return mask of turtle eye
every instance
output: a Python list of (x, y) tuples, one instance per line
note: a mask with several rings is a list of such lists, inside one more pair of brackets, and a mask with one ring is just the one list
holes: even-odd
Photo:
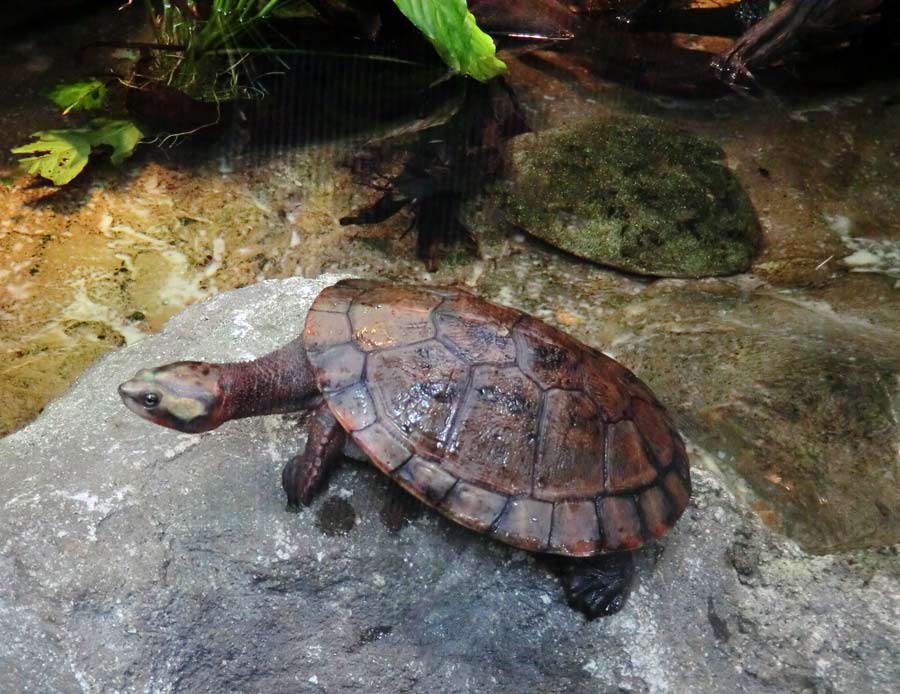
[(148, 392), (143, 395), (142, 399), (142, 403), (145, 408), (151, 409), (159, 405), (160, 401), (160, 397), (158, 393), (154, 392)]

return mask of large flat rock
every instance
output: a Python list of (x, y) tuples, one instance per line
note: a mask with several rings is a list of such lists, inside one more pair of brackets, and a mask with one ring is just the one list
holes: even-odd
[(347, 462), (315, 504), (299, 513), (287, 513), (278, 478), (283, 461), (303, 446), (303, 429), (290, 419), (274, 417), (233, 422), (212, 433), (194, 436), (160, 429), (129, 414), (116, 397), (115, 386), (140, 367), (184, 358), (237, 359), (262, 354), (297, 334), (313, 296), (332, 279), (271, 281), (221, 295), (178, 314), (162, 333), (104, 357), (30, 426), (0, 441), (0, 679), (7, 691), (62, 692), (340, 692), (674, 692), (889, 691), (900, 679), (900, 563), (896, 547), (812, 557), (765, 527), (726, 491), (715, 465), (695, 450), (695, 497), (681, 522), (663, 542), (641, 554), (637, 587), (622, 614), (589, 624), (567, 607), (554, 576), (534, 557), (487, 540), (426, 511), (397, 532), (385, 526), (379, 512), (389, 494), (389, 483), (370, 467)]

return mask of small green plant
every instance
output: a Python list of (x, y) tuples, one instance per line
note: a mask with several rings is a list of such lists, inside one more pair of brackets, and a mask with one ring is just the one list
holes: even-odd
[(41, 131), (31, 134), (37, 141), (12, 149), (12, 153), (26, 156), (19, 160), (20, 166), (30, 174), (40, 175), (58, 185), (64, 185), (76, 177), (86, 166), (93, 148), (107, 146), (112, 149), (110, 157), (112, 163), (118, 164), (133, 153), (135, 147), (143, 137), (143, 133), (132, 121), (125, 119), (95, 118), (83, 127)]
[[(305, 3), (298, 8), (298, 0), (144, 0), (156, 34), (150, 74), (140, 77), (178, 90), (198, 100), (217, 102), (239, 98), (260, 98), (264, 93), (247, 64), (253, 54), (307, 53), (302, 47), (275, 50), (267, 45), (262, 27), (275, 18), (296, 13), (307, 14), (312, 11)], [(83, 126), (41, 131), (31, 134), (35, 140), (10, 151), (23, 156), (18, 163), (29, 173), (40, 175), (58, 185), (65, 185), (84, 169), (94, 148), (111, 148), (111, 162), (118, 164), (129, 156), (145, 134), (135, 122), (126, 118), (95, 118)], [(427, 37), (446, 64), (455, 71), (485, 82), (503, 71), (506, 66), (496, 58), (493, 40), (478, 27), (464, 0), (393, 0), (401, 12)], [(107, 86), (98, 79), (59, 85), (47, 95), (61, 109), (63, 115), (102, 108), (107, 101)], [(398, 60), (387, 56), (372, 55), (371, 59)]]
[(59, 85), (46, 94), (56, 105), (63, 109), (62, 114), (67, 116), (71, 111), (82, 110), (92, 110), (101, 108), (106, 103), (107, 93), (106, 85), (100, 81), (96, 79)]
[[(83, 126), (34, 132), (30, 135), (36, 141), (11, 149), (12, 154), (25, 155), (19, 161), (20, 167), (28, 173), (38, 175), (51, 181), (57, 185), (64, 185), (76, 177), (88, 163), (92, 151), (96, 148), (111, 148), (110, 159), (115, 164), (119, 164), (131, 154), (144, 135), (140, 128), (131, 119), (96, 117)], [(46, 95), (62, 110), (63, 116), (78, 110), (96, 110), (106, 103), (107, 91), (106, 85), (98, 79), (58, 85)]]
[(167, 86), (175, 88), (194, 98), (207, 101), (221, 101), (262, 96), (252, 78), (248, 79), (240, 71), (251, 53), (265, 51), (266, 43), (260, 31), (264, 24), (291, 3), (291, 0), (211, 0), (205, 3), (144, 0), (152, 21), (158, 45), (169, 48), (158, 51), (155, 56), (154, 75)]
[(468, 9), (466, 0), (393, 0), (400, 10), (431, 42), (445, 63), (454, 70), (471, 76), (481, 81), (487, 81), (505, 70), (506, 65), (495, 56), (495, 46), (493, 40), (478, 27), (475, 18)]
[[(267, 44), (263, 29), (272, 20), (291, 12), (297, 12), (297, 0), (212, 0), (202, 3), (145, 0), (155, 29), (157, 43), (167, 49), (160, 50), (155, 57), (154, 73), (167, 85), (198, 99), (212, 101), (259, 97), (263, 94), (246, 65), (251, 55), (306, 52), (302, 47), (274, 50)], [(401, 12), (426, 36), (449, 67), (483, 82), (501, 73), (506, 66), (496, 58), (493, 40), (478, 27), (474, 16), (468, 10), (466, 0), (393, 0)]]

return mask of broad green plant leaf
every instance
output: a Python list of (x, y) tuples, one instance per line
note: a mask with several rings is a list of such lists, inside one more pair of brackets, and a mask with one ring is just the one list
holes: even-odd
[(31, 155), (19, 160), (20, 166), (30, 174), (40, 175), (58, 185), (65, 185), (81, 172), (86, 165), (93, 147), (108, 146), (112, 148), (111, 161), (115, 164), (119, 164), (130, 155), (143, 136), (142, 132), (132, 121), (123, 119), (98, 118), (91, 121), (87, 127), (42, 131), (31, 134), (37, 141), (12, 149), (12, 153)]
[(64, 185), (78, 175), (87, 163), (91, 149), (90, 139), (86, 135), (86, 128), (75, 129), (40, 131), (32, 134), (38, 141), (12, 149), (13, 154), (35, 154), (19, 160), (19, 165), (30, 174), (35, 174), (50, 180), (57, 185)]
[(98, 109), (104, 105), (107, 95), (107, 89), (104, 83), (96, 80), (85, 81), (59, 85), (46, 94), (58, 106), (63, 109), (62, 113), (65, 115), (72, 111)]
[(431, 41), (438, 53), (448, 66), (457, 71), (471, 76), (480, 81), (486, 81), (505, 71), (506, 65), (495, 56), (496, 50), (493, 40), (478, 27), (474, 16), (468, 10), (466, 0), (393, 0), (401, 12)]
[(134, 149), (143, 136), (143, 133), (132, 120), (122, 119), (98, 118), (89, 122), (92, 133), (91, 143), (93, 146), (108, 145), (113, 149), (110, 158), (112, 163), (117, 165), (132, 154)]

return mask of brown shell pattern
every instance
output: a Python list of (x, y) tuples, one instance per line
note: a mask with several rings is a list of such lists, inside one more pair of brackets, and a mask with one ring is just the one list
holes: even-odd
[(399, 286), (364, 280), (346, 280), (323, 291), (314, 302), (305, 325), (307, 351), (325, 400), (343, 427), (374, 464), (412, 494), (460, 524), (526, 550), (576, 556), (632, 549), (667, 532), (686, 508), (691, 492), (688, 460), (683, 441), (651, 391), (621, 364), (554, 328), (520, 311), (497, 305), (458, 289)]

